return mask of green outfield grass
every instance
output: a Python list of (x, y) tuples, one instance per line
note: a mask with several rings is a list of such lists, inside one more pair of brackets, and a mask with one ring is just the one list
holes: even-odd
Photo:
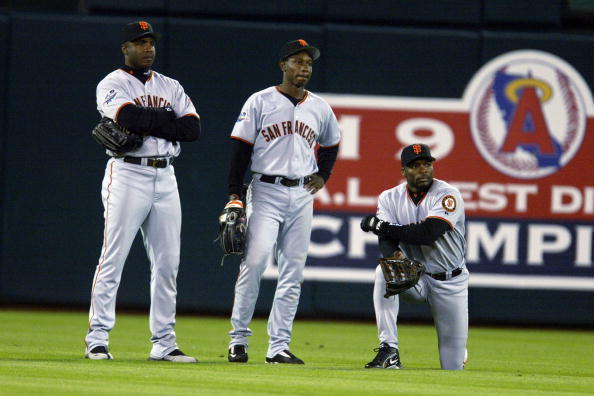
[(439, 371), (435, 332), (432, 326), (402, 325), (399, 330), (404, 370), (371, 370), (362, 368), (374, 355), (373, 348), (377, 346), (375, 323), (330, 322), (297, 320), (294, 327), (294, 340), (290, 349), (307, 363), (303, 366), (269, 365), (264, 363), (267, 339), (265, 320), (255, 320), (251, 327), (254, 331), (249, 350), (250, 361), (246, 364), (230, 364), (226, 360), (228, 320), (223, 318), (180, 316), (177, 325), (178, 342), (185, 353), (198, 357), (199, 364), (189, 365), (147, 361), (150, 347), (147, 315), (119, 314), (116, 327), (111, 335), (110, 351), (116, 356), (114, 361), (90, 361), (83, 358), (86, 313), (0, 310), (0, 395), (219, 395), (230, 394), (277, 395), (368, 395), (381, 396), (390, 394), (461, 395), (561, 395), (594, 394), (594, 334), (590, 331), (563, 331), (555, 330), (471, 328), (469, 343), (469, 364), (464, 372)]

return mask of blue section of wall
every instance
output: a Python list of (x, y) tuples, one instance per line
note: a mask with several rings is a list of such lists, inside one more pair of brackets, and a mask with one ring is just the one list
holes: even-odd
[(323, 16), (325, 8), (325, 2), (316, 0), (302, 0), (298, 1), (290, 0), (279, 0), (275, 1), (259, 0), (246, 2), (241, 0), (227, 0), (215, 2), (203, 1), (169, 0), (169, 11), (174, 14), (185, 13), (190, 13), (199, 16), (207, 14), (227, 17), (240, 16), (267, 17), (274, 17), (280, 20), (287, 17), (294, 18), (319, 18)]
[[(2, 230), (1, 236), (5, 234), (4, 221), (3, 222), (5, 207), (6, 209), (4, 167), (5, 167), (4, 150), (4, 126), (6, 118), (5, 112), (7, 101), (6, 83), (8, 76), (7, 72), (8, 60), (8, 46), (9, 24), (9, 19), (4, 16), (0, 16), (0, 226)], [(4, 261), (4, 238), (0, 236), (0, 285), (2, 277), (1, 271)], [(2, 290), (0, 286), (0, 297), (2, 296)]]
[(479, 24), (481, 20), (481, 2), (474, 0), (382, 0), (370, 2), (345, 0), (327, 0), (327, 16), (334, 19), (381, 21), (386, 21), (410, 23), (428, 23), (432, 24), (445, 23), (468, 24)]
[(93, 12), (98, 11), (115, 10), (136, 12), (134, 13), (150, 11), (159, 12), (163, 13), (167, 8), (168, 0), (145, 0), (141, 1), (131, 0), (86, 0), (86, 4), (89, 10)]
[(484, 20), (486, 23), (507, 24), (512, 23), (526, 25), (561, 26), (561, 23), (564, 1), (560, 0), (550, 0), (544, 3), (539, 0), (484, 0)]
[(9, 21), (8, 17), (0, 16), (0, 105), (0, 147), (2, 147), (4, 122), (5, 118), (6, 100), (6, 83), (8, 76), (8, 48), (9, 26)]
[(445, 97), (461, 97), (465, 85), (476, 70), (480, 57), (480, 34), (474, 32), (458, 30), (439, 30), (404, 28), (378, 28), (337, 25), (328, 25), (326, 36), (326, 83), (324, 89), (329, 92), (410, 96)]

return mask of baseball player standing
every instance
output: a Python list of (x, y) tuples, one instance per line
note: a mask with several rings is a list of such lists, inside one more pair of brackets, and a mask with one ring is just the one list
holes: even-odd
[[(239, 275), (235, 288), (235, 297), (232, 314), (228, 360), (232, 362), (248, 362), (248, 338), (252, 333), (248, 326), (252, 318), (259, 291), (261, 277), (269, 262), (274, 261), (278, 265), (279, 277), (268, 324), (269, 345), (266, 357), (266, 363), (304, 364), (304, 362), (289, 351), (293, 321), (297, 310), (310, 238), (313, 214), (313, 195), (324, 186), (330, 175), (337, 156), (340, 133), (336, 118), (330, 106), (320, 97), (306, 90), (305, 86), (312, 76), (313, 62), (320, 56), (320, 51), (302, 39), (284, 43), (280, 51), (279, 65), (283, 75), (282, 83), (252, 94), (244, 105), (232, 132), (233, 148), (229, 178), (229, 205), (241, 205), (239, 199), (245, 173), (251, 159), (252, 180), (248, 189), (246, 201), (247, 228), (246, 251), (241, 263)], [(315, 149), (318, 143), (317, 159)]]
[(107, 75), (97, 86), (97, 107), (100, 114), (143, 136), (143, 145), (134, 151), (121, 154), (106, 152), (113, 157), (108, 160), (102, 186), (102, 197), (105, 221), (103, 246), (93, 281), (89, 317), (89, 328), (86, 338), (86, 358), (95, 360), (113, 359), (108, 347), (108, 335), (115, 323), (116, 295), (125, 261), (137, 232), (141, 230), (151, 269), (150, 292), (151, 297), (150, 324), (152, 348), (149, 359), (193, 364), (197, 359), (186, 355), (177, 347), (175, 330), (176, 300), (176, 280), (180, 257), (181, 209), (175, 173), (171, 164), (180, 152), (180, 142), (195, 141), (200, 133), (200, 121), (194, 105), (178, 82), (150, 69), (155, 59), (155, 40), (161, 38), (146, 21), (129, 23), (122, 29), (121, 50), (124, 56), (125, 65)]
[[(433, 161), (429, 147), (423, 144), (414, 144), (404, 148), (401, 155), (401, 174), (407, 181), (379, 195), (377, 214), (365, 217), (361, 223), (362, 231), (378, 234), (380, 251), (383, 257), (404, 256), (419, 261), (425, 265), (426, 271), (416, 286), (402, 293), (402, 298), (409, 301), (430, 304), (437, 332), (441, 369), (462, 370), (466, 361), (466, 346), (468, 335), (468, 271), (465, 265), (465, 224), (464, 203), (458, 189), (443, 181), (433, 178)], [(383, 298), (386, 283), (379, 265), (376, 270), (373, 299), (380, 343), (374, 359), (364, 367), (401, 369), (396, 322), (399, 308), (399, 295)]]

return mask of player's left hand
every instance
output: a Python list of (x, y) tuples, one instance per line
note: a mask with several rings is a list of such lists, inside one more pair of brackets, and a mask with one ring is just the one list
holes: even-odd
[(323, 178), (317, 174), (313, 174), (309, 176), (309, 182), (307, 182), (303, 187), (313, 195), (323, 187), (325, 183)]

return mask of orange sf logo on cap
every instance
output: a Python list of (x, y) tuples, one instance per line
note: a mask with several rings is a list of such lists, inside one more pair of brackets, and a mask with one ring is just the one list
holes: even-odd
[(301, 46), (307, 46), (308, 44), (305, 40), (301, 39), (298, 40), (298, 41)]
[(149, 25), (148, 23), (144, 21), (140, 21), (139, 24), (140, 28), (143, 30), (147, 30), (149, 29)]
[(422, 148), (419, 144), (415, 144), (414, 146), (413, 144), (413, 150), (417, 155), (421, 153), (422, 152)]

